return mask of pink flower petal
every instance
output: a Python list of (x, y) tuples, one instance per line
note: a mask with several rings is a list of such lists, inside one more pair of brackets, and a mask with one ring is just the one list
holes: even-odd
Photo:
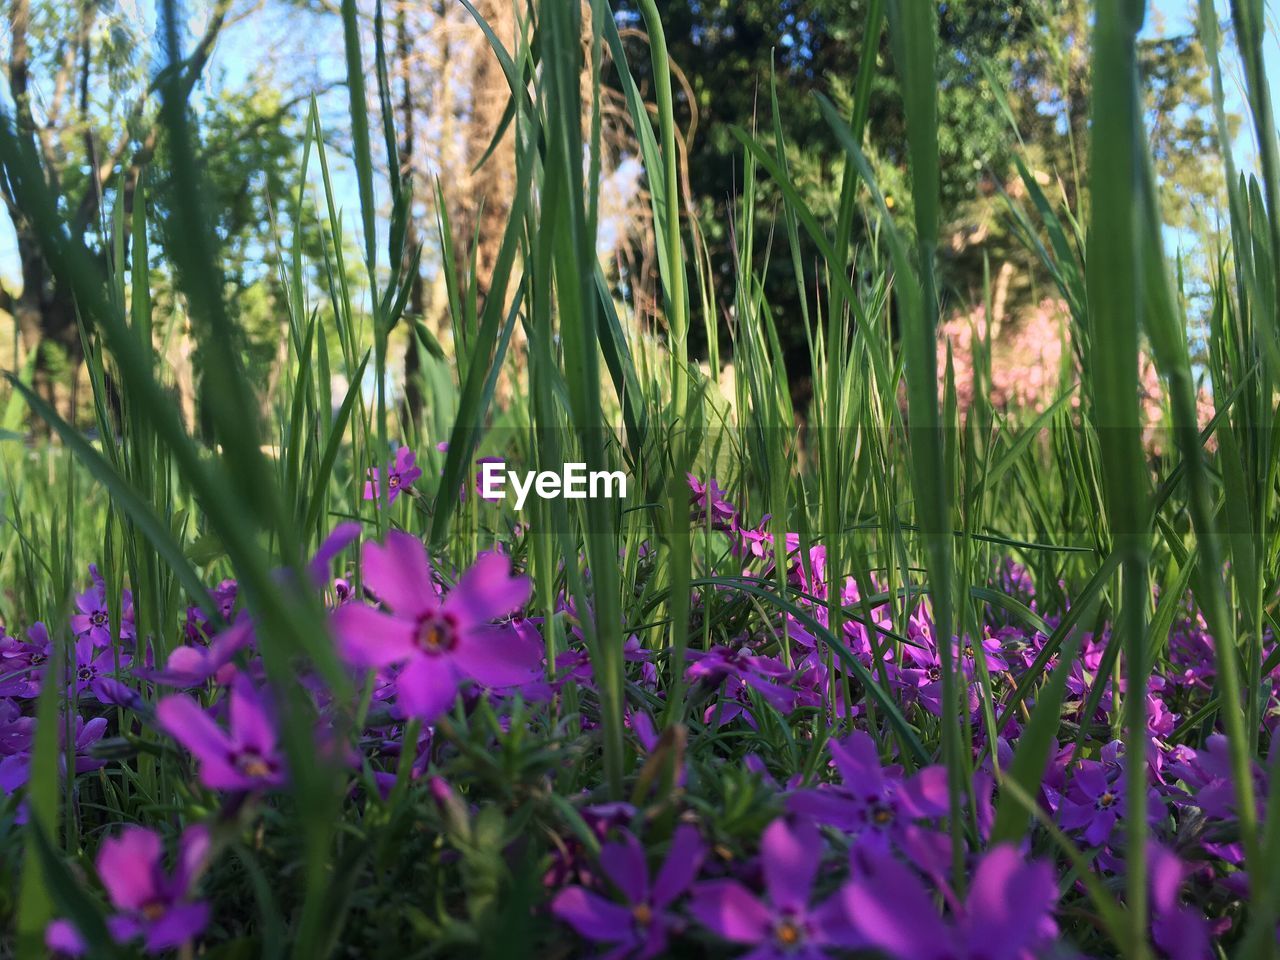
[(432, 657), (423, 656), (413, 661), (398, 676), (396, 684), (398, 706), (406, 715), (430, 722), (451, 708), (458, 694), (459, 678), (448, 658), (442, 656)]
[(523, 638), (507, 626), (481, 626), (470, 629), (460, 640), (450, 657), (462, 674), (488, 687), (504, 687), (525, 683), (538, 676), (542, 665), (542, 652), (539, 646)]
[(161, 894), (158, 885), (160, 861), (164, 853), (160, 835), (141, 827), (129, 826), (118, 836), (104, 840), (97, 858), (96, 865), (99, 876), (114, 906), (124, 910), (138, 910)]
[(415, 536), (393, 530), (388, 532), (384, 545), (368, 541), (362, 549), (362, 571), (364, 583), (377, 597), (389, 605), (400, 616), (411, 620), (437, 605), (439, 593), (431, 577), (431, 567), (425, 546)]
[(200, 761), (224, 757), (231, 751), (231, 745), (226, 735), (199, 705), (190, 697), (183, 695), (171, 695), (160, 700), (156, 708), (157, 719), (160, 727), (171, 735)]
[(358, 603), (352, 603), (336, 608), (331, 617), (331, 626), (336, 637), (339, 654), (346, 663), (359, 668), (377, 669), (408, 660), (418, 652), (414, 644), (416, 625), (412, 621), (389, 615)]
[(472, 566), (464, 573), (457, 586), (449, 595), (445, 606), (457, 613), (464, 622), (483, 623), (512, 614), (527, 603), (532, 591), (531, 581), (525, 576), (511, 577), (510, 559), (501, 553), (487, 552), (480, 555)]

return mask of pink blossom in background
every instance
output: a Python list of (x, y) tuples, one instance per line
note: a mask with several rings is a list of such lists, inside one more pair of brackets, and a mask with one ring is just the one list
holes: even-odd
[[(974, 337), (989, 343), (990, 355), (990, 404), (1009, 415), (1043, 413), (1061, 393), (1064, 362), (1069, 365), (1072, 384), (1077, 383), (1079, 373), (1071, 349), (1070, 311), (1065, 301), (1047, 298), (1017, 315), (1007, 317), (989, 330), (983, 306), (966, 313), (957, 313), (939, 323), (937, 353), (941, 385), (950, 346), (957, 403), (962, 412), (971, 408), (975, 398)], [(1144, 447), (1153, 457), (1168, 453), (1172, 444), (1168, 429), (1167, 392), (1152, 358), (1144, 350), (1139, 359), (1139, 398)], [(1197, 393), (1197, 422), (1202, 431), (1216, 413), (1213, 399), (1207, 387), (1201, 386)], [(1078, 390), (1069, 401), (1077, 409), (1081, 402)], [(1212, 436), (1205, 446), (1216, 450), (1216, 441)]]

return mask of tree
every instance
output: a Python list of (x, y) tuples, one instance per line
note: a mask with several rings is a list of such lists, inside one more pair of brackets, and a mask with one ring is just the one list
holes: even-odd
[[(407, 248), (423, 246), (422, 265), (432, 282), (420, 277), (411, 291), (410, 310), (443, 340), (452, 333), (445, 276), (448, 270), (462, 286), (474, 277), (476, 303), (480, 310), (487, 299), (514, 197), (516, 169), (514, 131), (502, 124), (511, 95), (507, 79), (484, 31), (464, 6), (438, 0), (429, 4), (404, 2), (391, 7), (386, 44), (392, 64), (396, 120), (400, 137), (396, 162), (401, 175), (413, 178), (416, 211)], [(625, 162), (631, 142), (628, 114), (620, 96), (602, 103), (603, 176), (610, 179), (626, 174)], [(508, 0), (474, 0), (475, 10), (508, 51), (517, 50), (517, 6)], [(602, 198), (602, 219), (611, 220), (609, 254), (626, 243), (644, 203), (641, 198), (624, 210)], [(423, 402), (417, 384), (419, 354), (411, 339), (405, 355), (406, 407), (415, 420), (420, 415)], [(523, 334), (518, 327), (507, 355), (518, 365), (523, 351)], [(447, 223), (452, 243), (452, 260), (448, 263), (438, 227)], [(592, 77), (582, 76), (584, 110), (590, 110)], [(584, 42), (590, 35), (590, 3), (583, 2)], [(584, 131), (591, 117), (583, 116)]]
[[(215, 0), (204, 31), (187, 59), (148, 79), (145, 65), (131, 51), (145, 46), (138, 25), (112, 6), (89, 0), (69, 4), (15, 0), (7, 8), (10, 39), (7, 73), (12, 104), (12, 123), (35, 143), (47, 184), (60, 198), (72, 231), (105, 256), (101, 225), (109, 196), (117, 194), (128, 211), (142, 173), (155, 154), (161, 136), (154, 117), (153, 102), (162, 82), (175, 77), (183, 95), (189, 95), (205, 67), (229, 13), (230, 0)], [(0, 290), (0, 308), (12, 314), (27, 349), (36, 351), (36, 382), (49, 401), (54, 403), (54, 373), (65, 364), (74, 369), (82, 357), (75, 307), (69, 291), (51, 274), (31, 225), (6, 183), (0, 191), (14, 229), (21, 266), (21, 291)]]
[[(147, 26), (130, 8), (99, 0), (12, 0), (7, 12), (11, 39), (6, 67), (12, 101), (5, 118), (33, 140), (47, 185), (58, 196), (71, 231), (108, 267), (110, 218), (117, 205), (130, 214), (141, 190), (153, 222), (166, 223), (169, 212), (169, 157), (157, 106), (166, 87), (201, 118), (199, 156), (219, 237), (229, 308), (247, 334), (244, 346), (260, 382), (267, 382), (281, 336), (278, 281), (272, 253), (296, 189), (304, 108), (314, 85), (288, 92), (265, 63), (230, 85), (213, 58), (219, 41), (264, 11), (263, 0), (212, 0), (197, 12), (187, 51), (180, 62), (157, 67), (142, 52), (151, 47)], [(21, 268), (20, 290), (0, 290), (0, 308), (12, 314), (26, 351), (35, 353), (37, 386), (49, 401), (61, 407), (56, 391), (83, 359), (79, 325), (71, 294), (50, 271), (31, 225), (5, 183), (0, 188), (14, 231)], [(200, 367), (187, 339), (184, 309), (166, 285), (166, 266), (158, 256), (151, 272), (167, 332), (165, 341), (186, 416), (194, 420), (194, 384)]]
[[(950, 0), (939, 4), (938, 108), (944, 230), (939, 272), (952, 301), (970, 302), (981, 292), (986, 261), (996, 270), (1002, 306), (1035, 305), (1047, 291), (1039, 265), (1007, 227), (1001, 190), (1015, 187), (1010, 151), (1020, 149), (1000, 108), (994, 83), (1006, 93), (1016, 124), (1031, 149), (1029, 166), (1052, 186), (1048, 193), (1074, 209), (1079, 206), (1090, 91), (1088, 85), (1089, 3), (1084, 0)], [(868, 55), (865, 34), (868, 0), (658, 0), (668, 46), (680, 70), (689, 184), (710, 253), (720, 303), (732, 303), (731, 208), (741, 188), (741, 147), (730, 131), (733, 124), (754, 131), (766, 143), (773, 143), (769, 84), (774, 80), (793, 180), (820, 222), (834, 223), (844, 153), (819, 111), (815, 94), (822, 92), (847, 111), (860, 57)], [(1179, 190), (1184, 213), (1215, 190), (1216, 149), (1207, 120), (1206, 69), (1195, 42), (1184, 37), (1146, 41), (1142, 48), (1162, 187)], [(905, 230), (911, 223), (904, 122), (886, 30), (874, 46), (876, 61), (865, 147), (881, 187), (893, 202)], [(765, 285), (798, 380), (808, 364), (798, 291), (814, 291), (818, 276), (794, 277), (791, 258), (774, 254)], [(620, 25), (633, 37), (632, 71), (647, 84), (648, 70), (636, 0), (616, 3)], [(781, 230), (776, 189), (768, 181), (758, 187), (758, 231)], [(800, 262), (810, 271), (818, 258), (801, 255)]]

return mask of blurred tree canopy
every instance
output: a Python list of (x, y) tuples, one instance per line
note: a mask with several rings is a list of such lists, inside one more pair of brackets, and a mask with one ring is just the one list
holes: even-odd
[[(258, 382), (266, 382), (281, 339), (275, 233), (298, 189), (299, 156), (310, 89), (289, 88), (276, 77), (266, 57), (226, 83), (227, 68), (214, 60), (214, 49), (230, 30), (260, 14), (262, 3), (236, 0), (207, 0), (186, 10), (182, 60), (166, 66), (155, 52), (158, 11), (147, 14), (127, 0), (15, 0), (7, 5), (3, 118), (33, 142), (46, 182), (58, 198), (71, 228), (107, 268), (112, 212), (119, 206), (128, 214), (140, 194), (146, 198), (152, 223), (181, 230), (169, 215), (169, 153), (158, 115), (162, 87), (171, 79), (199, 122), (207, 208), (217, 225), (228, 304), (246, 335), (246, 357)], [(79, 366), (82, 350), (74, 302), (44, 259), (31, 224), (5, 184), (0, 185), (16, 247), (20, 278), (0, 288), (0, 310), (11, 314), (26, 352), (36, 352), (36, 382), (49, 400), (65, 408), (54, 388)], [(200, 366), (187, 335), (184, 311), (165, 284), (165, 265), (157, 258), (152, 275), (162, 283), (156, 292), (162, 349), (187, 417), (194, 418), (194, 394)]]
[[(980, 300), (988, 263), (999, 308), (1013, 310), (1052, 292), (1029, 254), (1006, 227), (1004, 190), (1017, 194), (1011, 151), (1018, 148), (1050, 197), (1077, 209), (1087, 153), (1089, 1), (1085, 0), (947, 0), (939, 5), (939, 111), (944, 233), (939, 265), (952, 302)], [(815, 94), (821, 91), (848, 112), (860, 57), (864, 55), (868, 0), (657, 0), (671, 54), (682, 74), (676, 87), (684, 115), (688, 178), (713, 262), (720, 303), (732, 303), (731, 205), (741, 190), (742, 150), (729, 128), (738, 124), (771, 144), (770, 62), (793, 178), (820, 221), (834, 223), (844, 154), (821, 114)], [(1169, 221), (1178, 226), (1192, 225), (1222, 181), (1209, 112), (1208, 71), (1194, 36), (1143, 41), (1141, 54), (1148, 90), (1153, 143)], [(886, 29), (874, 47), (876, 65), (865, 146), (881, 187), (910, 227), (904, 121)], [(796, 281), (790, 258), (774, 249), (766, 286), (799, 379), (807, 360)], [(631, 69), (648, 89), (649, 62), (635, 0), (616, 0), (615, 9), (631, 46)], [(758, 181), (759, 228), (781, 228), (775, 186)], [(1003, 89), (1027, 149), (1019, 146), (991, 82)], [(817, 278), (807, 275), (803, 284), (812, 296)]]

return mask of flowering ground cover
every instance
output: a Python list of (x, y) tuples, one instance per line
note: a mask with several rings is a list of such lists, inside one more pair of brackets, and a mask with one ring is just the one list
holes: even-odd
[[(365, 50), (353, 3), (343, 4), (363, 262), (351, 271), (316, 111), (304, 162), (325, 170), (296, 205), (325, 235), (318, 264), (283, 239), (287, 370), (270, 397), (245, 376), (216, 278), (216, 233), (201, 206), (192, 117), (166, 110), (165, 208), (184, 225), (154, 224), (144, 202), (115, 217), (110, 272), (71, 234), (20, 130), (0, 124), (6, 195), (43, 225), (41, 240), (81, 308), (95, 430), (68, 423), (22, 372), (12, 375), (0, 443), (0, 956), (892, 958), (898, 960), (1275, 957), (1280, 949), (1280, 747), (1278, 364), (1274, 324), (1280, 192), (1268, 98), (1249, 101), (1263, 153), (1262, 180), (1229, 178), (1230, 232), (1203, 297), (1166, 260), (1134, 55), (1141, 3), (1097, 5), (1088, 210), (1058, 209), (1027, 174), (1028, 209), (1009, 197), (1009, 215), (1056, 284), (1054, 364), (1020, 407), (1017, 375), (994, 376), (986, 326), (976, 323), (951, 350), (937, 270), (937, 21), (929, 3), (868, 3), (871, 36), (887, 29), (906, 111), (911, 204), (886, 203), (864, 154), (865, 81), (848, 109), (822, 106), (847, 155), (835, 223), (822, 223), (792, 188), (781, 116), (770, 140), (739, 129), (745, 189), (732, 214), (742, 256), (734, 304), (708, 304), (696, 223), (684, 212), (661, 17), (645, 2), (656, 124), (630, 72), (606, 4), (532, 3), (513, 46), (493, 37), (507, 79), (518, 181), (494, 284), (478, 295), (476, 275), (451, 277), (448, 349), (407, 308), (416, 255), (403, 247), (413, 185), (392, 170), (389, 223), (377, 229), (370, 138), (397, 136), (367, 104), (391, 102), (383, 44)], [(593, 268), (598, 187), (588, 177), (599, 144), (584, 59), (608, 51), (627, 95), (652, 193), (662, 325), (634, 324), (626, 285)], [(797, 413), (755, 252), (771, 242), (822, 260), (826, 280), (808, 296), (813, 404)], [(171, 404), (151, 322), (179, 290), (203, 351), (202, 424), (189, 431)], [(624, 497), (530, 496), (522, 508), (482, 495), (483, 464), (496, 458), (521, 471), (582, 464), (628, 477)], [(418, 417), (389, 397), (389, 348), (421, 349), (426, 409)], [(711, 343), (727, 314), (735, 359), (732, 384), (692, 362), (690, 324), (700, 313)], [(1237, 3), (1230, 23), (1252, 85), (1261, 76), (1261, 4)], [(757, 180), (781, 196), (787, 237), (756, 236)], [(1212, 4), (1200, 30), (1222, 101)], [(850, 245), (853, 217), (875, 222), (871, 249)], [(20, 443), (26, 415), (46, 423), (49, 436)]]

